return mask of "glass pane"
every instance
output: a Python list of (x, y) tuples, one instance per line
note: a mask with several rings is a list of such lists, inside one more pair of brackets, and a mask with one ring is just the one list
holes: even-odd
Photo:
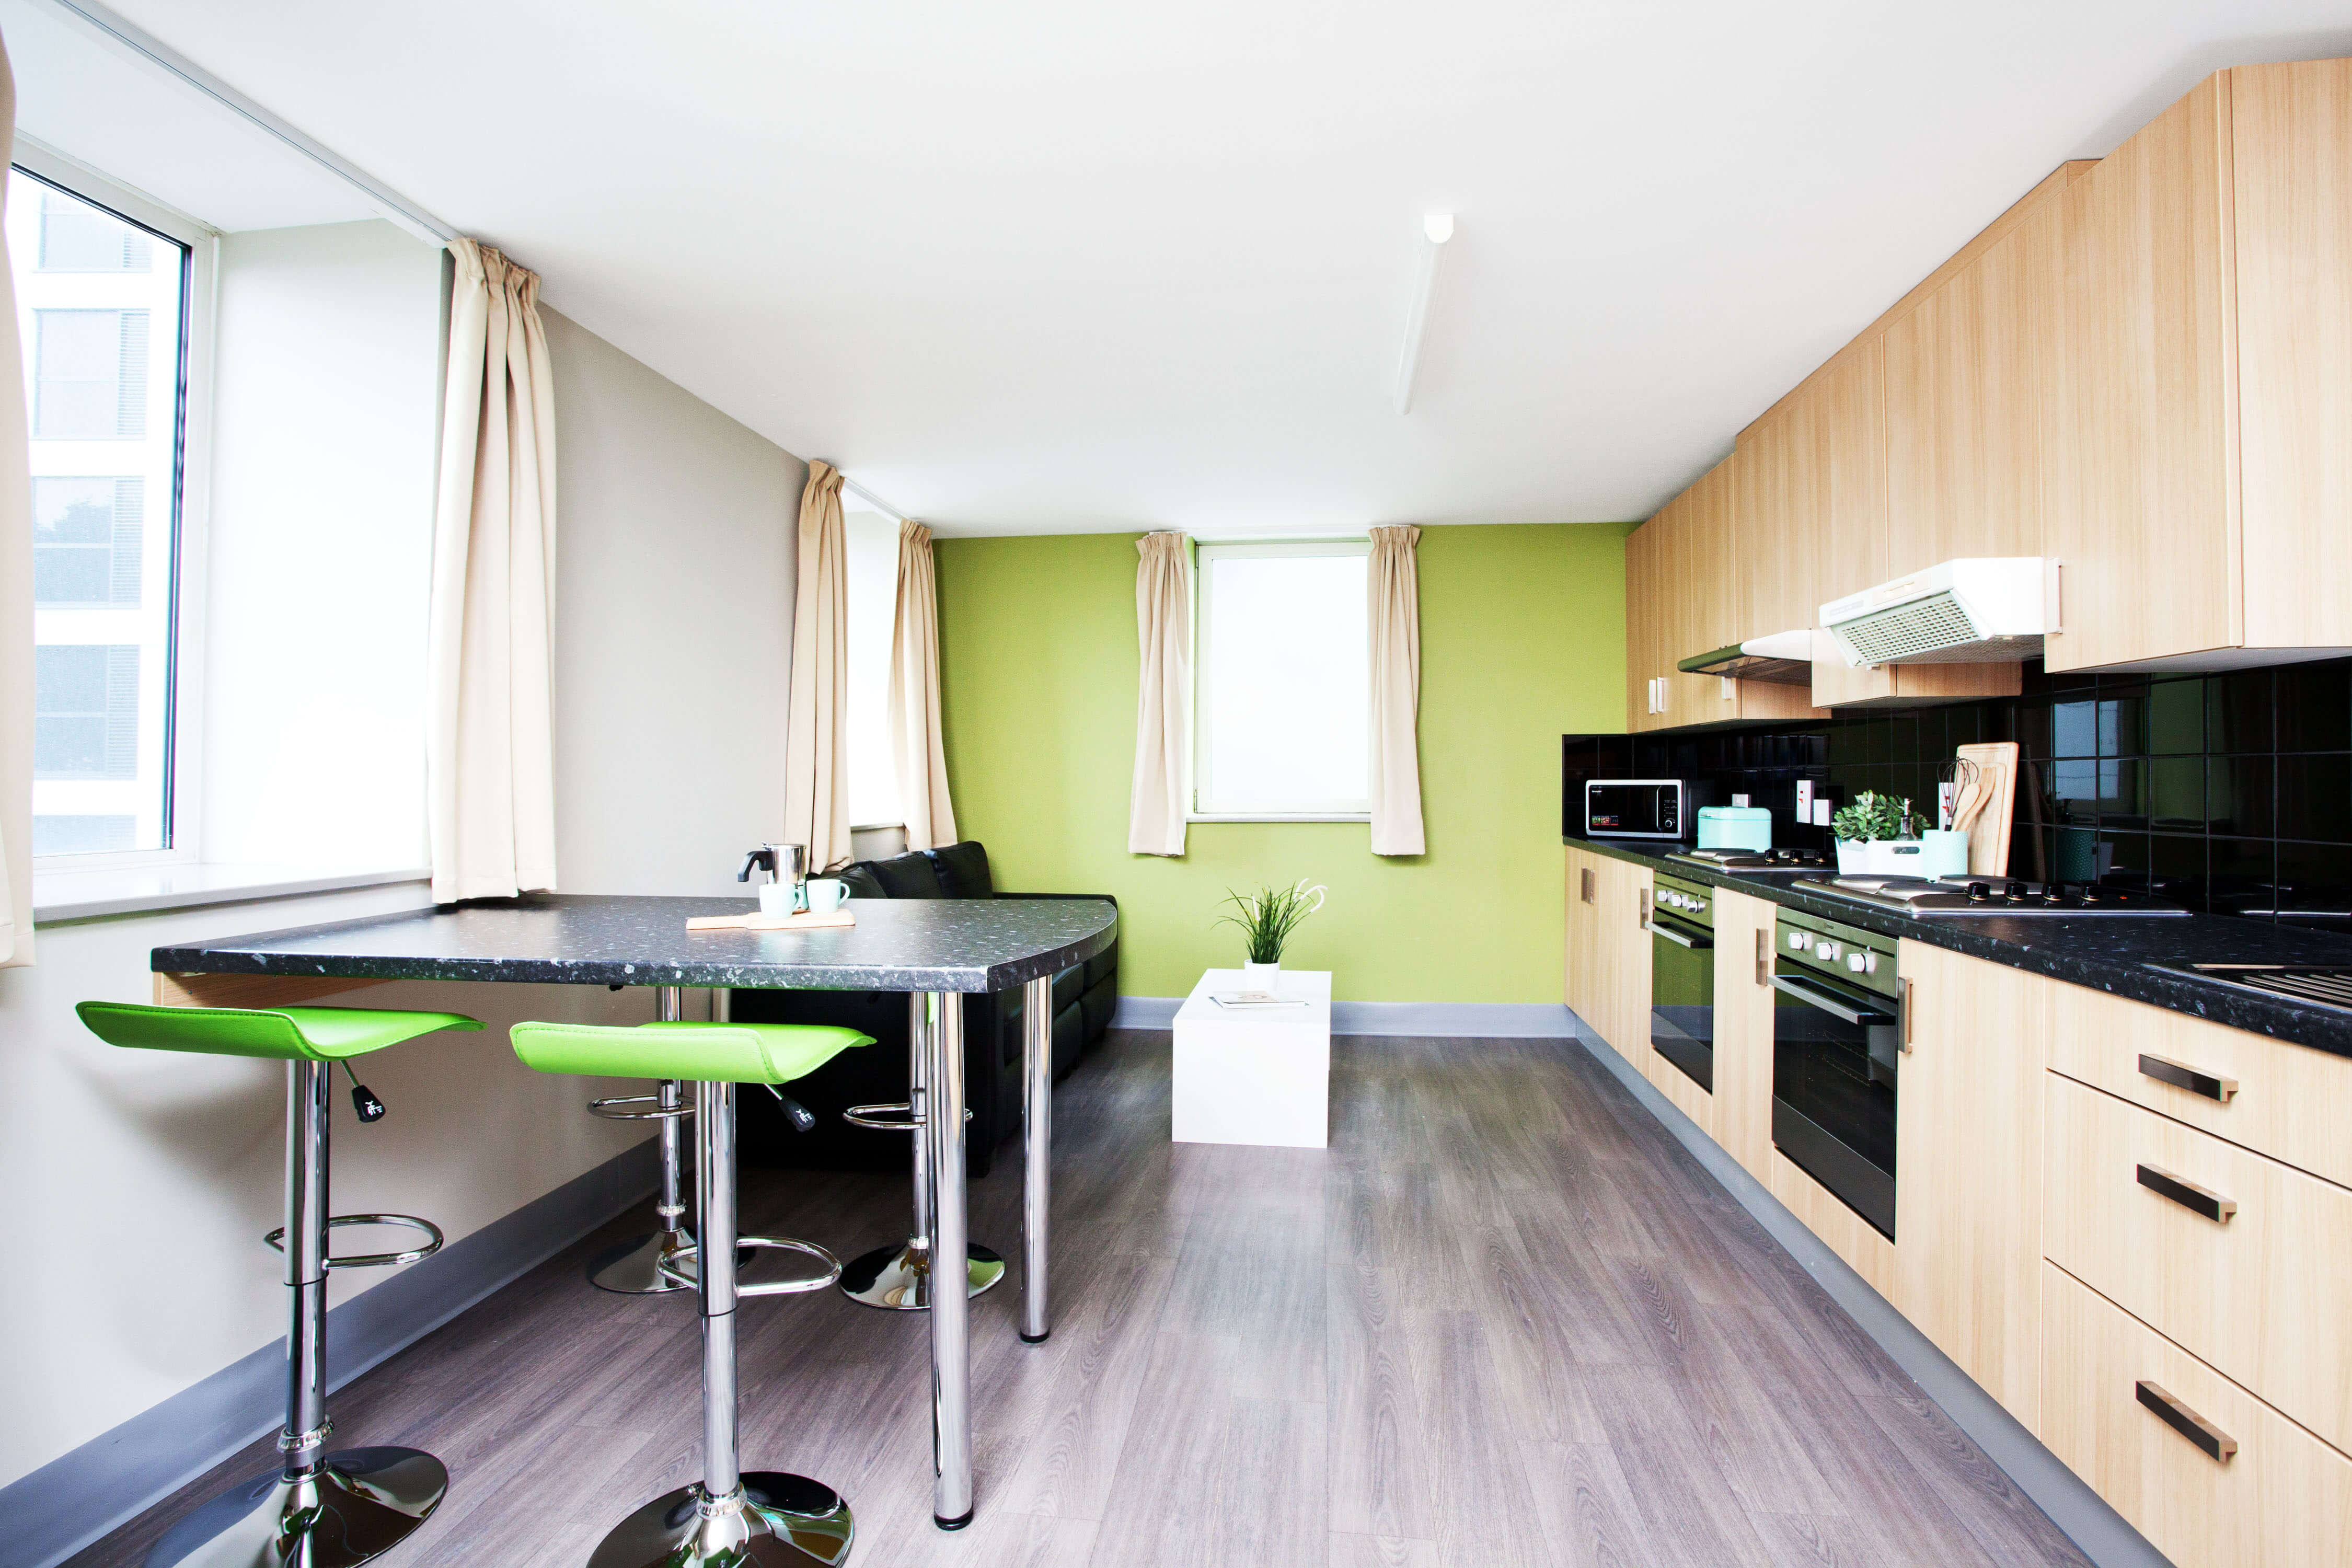
[(185, 247), (75, 195), (11, 170), (5, 235), (16, 295), (31, 417), (36, 602), (35, 853), (46, 856), (168, 847), (172, 537), (177, 513)]
[(1202, 667), (1200, 673), (1199, 805), (1204, 812), (1365, 810), (1368, 790), (1369, 690), (1365, 555), (1212, 556), (1205, 563)]

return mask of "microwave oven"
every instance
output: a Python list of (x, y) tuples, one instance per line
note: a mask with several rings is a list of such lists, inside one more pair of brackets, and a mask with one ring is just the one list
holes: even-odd
[(1618, 780), (1592, 779), (1584, 783), (1583, 828), (1586, 837), (1682, 839), (1692, 821), (1690, 790), (1685, 781), (1677, 779)]

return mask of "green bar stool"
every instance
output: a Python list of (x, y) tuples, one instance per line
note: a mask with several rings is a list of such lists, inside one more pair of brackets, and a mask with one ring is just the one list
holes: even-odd
[[(398, 1544), (431, 1514), (448, 1489), (446, 1467), (434, 1456), (404, 1447), (374, 1447), (324, 1452), (332, 1426), (325, 1408), (326, 1276), (329, 1270), (413, 1262), (442, 1247), (439, 1228), (415, 1216), (377, 1214), (329, 1216), (329, 1087), (334, 1065), (397, 1043), (444, 1029), (479, 1030), (480, 1022), (459, 1014), (309, 1006), (244, 1010), (84, 1002), (76, 1010), (91, 1032), (116, 1047), (286, 1060), (289, 1065), (284, 1226), (264, 1240), (285, 1254), (289, 1302), (287, 1425), (278, 1443), (284, 1465), (210, 1500), (165, 1534), (146, 1560), (151, 1568), (177, 1564), (211, 1568), (354, 1568)], [(327, 1239), (331, 1227), (382, 1225), (415, 1228), (428, 1239), (413, 1250), (330, 1257)], [(362, 1121), (381, 1120), (385, 1108), (352, 1076), (355, 1111)]]
[[(699, 1241), (668, 1253), (660, 1265), (668, 1277), (698, 1289), (702, 1320), (705, 1477), (643, 1505), (607, 1535), (590, 1558), (590, 1568), (802, 1568), (813, 1562), (833, 1568), (846, 1560), (855, 1530), (851, 1510), (834, 1489), (803, 1476), (739, 1468), (735, 1309), (740, 1298), (824, 1290), (840, 1279), (841, 1264), (824, 1247), (804, 1241), (738, 1235), (735, 1086), (749, 1083), (774, 1087), (804, 1076), (848, 1047), (874, 1043), (848, 1027), (664, 1021), (632, 1027), (537, 1023), (514, 1025), (510, 1035), (519, 1058), (537, 1070), (568, 1075), (690, 1080), (695, 1085)], [(813, 1258), (824, 1267), (819, 1275), (745, 1287), (737, 1281), (739, 1248), (782, 1249)]]

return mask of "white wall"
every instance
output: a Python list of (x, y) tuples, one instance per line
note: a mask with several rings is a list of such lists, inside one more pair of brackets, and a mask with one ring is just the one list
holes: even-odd
[(201, 849), (205, 860), (236, 863), (288, 860), (368, 870), (424, 866), (425, 649), (440, 372), (441, 250), (378, 220), (226, 235), (219, 250), (215, 395), (202, 695), (204, 748)]
[(782, 836), (784, 723), (788, 705), (796, 518), (806, 466), (554, 311), (544, 312), (555, 373), (561, 523), (555, 702), (559, 879), (567, 892), (740, 894), (733, 876), (745, 851)]
[[(0, 1479), (3, 1486), (263, 1346), (283, 1332), (284, 1292), (259, 1235), (279, 1222), (284, 1070), (269, 1064), (111, 1050), (83, 1031), (70, 1009), (81, 998), (147, 999), (149, 949), (158, 943), (294, 926), (421, 905), (424, 889), (411, 886), (45, 928), (37, 968), (0, 971), (0, 1182), (31, 1245), (0, 1302)], [(571, 891), (729, 891), (741, 848), (777, 833), (791, 607), (790, 527), (804, 470), (799, 462), (568, 321), (550, 315), (560, 435), (557, 778), (561, 871)], [(485, 1019), (490, 1033), (433, 1037), (372, 1057), (362, 1070), (392, 1113), (371, 1128), (337, 1118), (334, 1207), (421, 1213), (457, 1240), (597, 1165), (640, 1135), (583, 1111), (594, 1085), (530, 1074), (511, 1057), (503, 1029), (524, 1016), (635, 1021), (651, 1016), (649, 991), (400, 984), (352, 994), (353, 1005), (453, 1007)], [(358, 725), (275, 698), (352, 624), (379, 627), (394, 647), (403, 574), (429, 540), (430, 499), (420, 512), (402, 504), (289, 562), (253, 563), (248, 550), (300, 525), (299, 512), (256, 504), (214, 583), (216, 623), (258, 616), (260, 632), (231, 631), (227, 657), (266, 689), (223, 704), (331, 757), (378, 749), (388, 774), (412, 749), (402, 654), (359, 676), (373, 720)], [(256, 261), (308, 251), (345, 281), (373, 277), (404, 298), (414, 276), (367, 235), (254, 236)], [(335, 767), (282, 762), (299, 811), (346, 786)], [(341, 611), (326, 620), (240, 602), (248, 570), (256, 593), (299, 590)], [(335, 1280), (337, 1300), (390, 1277), (380, 1269)], [(279, 277), (289, 307), (320, 298), (305, 280)], [(329, 466), (319, 477), (348, 489), (373, 479)]]

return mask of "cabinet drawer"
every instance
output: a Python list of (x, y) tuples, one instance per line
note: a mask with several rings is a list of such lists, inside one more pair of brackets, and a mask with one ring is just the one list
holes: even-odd
[(2352, 1449), (2352, 1197), (2346, 1190), (2054, 1074), (2048, 1076), (2046, 1257), (2339, 1448)]
[(2342, 1131), (2352, 1124), (2352, 1059), (2079, 986), (2058, 984), (2050, 1064), (2054, 1069), (2223, 1138), (2346, 1185), (2352, 1185), (2352, 1142)]
[[(2042, 1439), (2160, 1551), (2183, 1568), (2344, 1568), (2346, 1541), (2352, 1538), (2352, 1462), (2053, 1265), (2044, 1264)], [(2194, 1416), (2235, 1449), (2221, 1460), (2143, 1400), (2143, 1381), (2174, 1400), (2183, 1423)]]

